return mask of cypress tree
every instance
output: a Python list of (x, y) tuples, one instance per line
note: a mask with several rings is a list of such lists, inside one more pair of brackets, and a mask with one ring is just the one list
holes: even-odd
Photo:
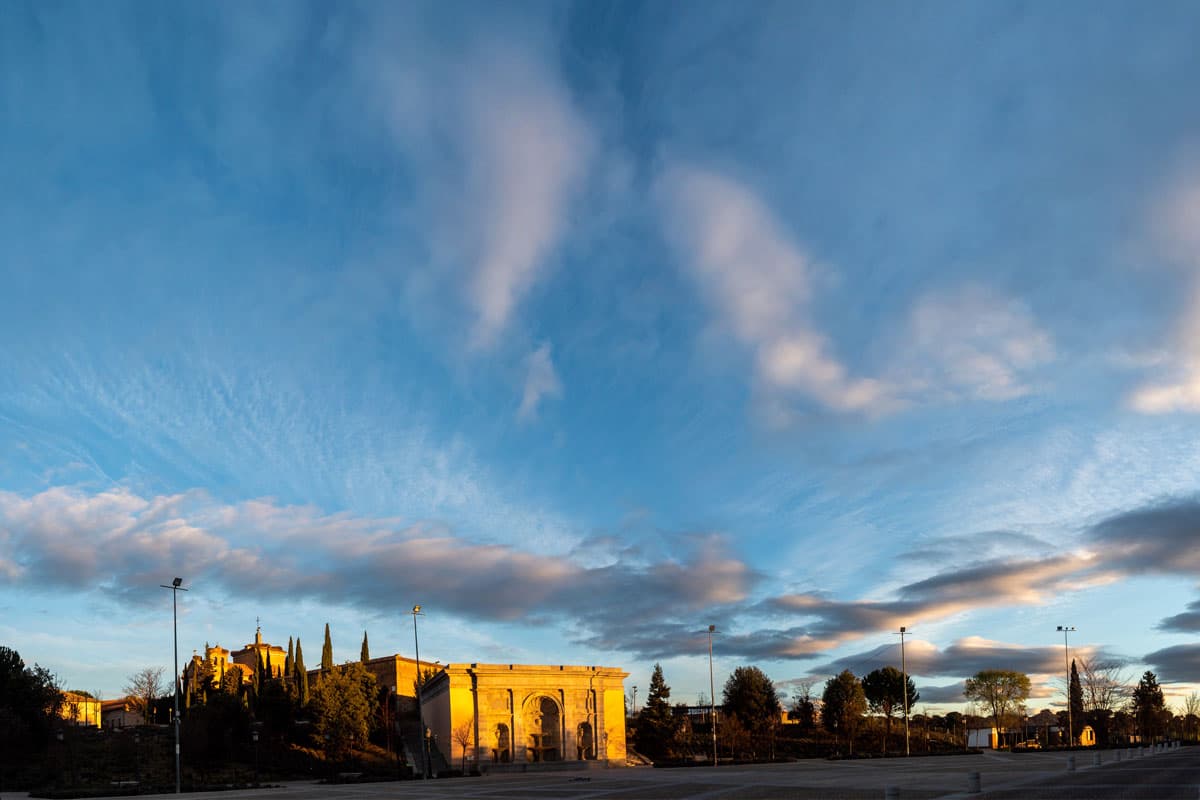
[(309, 696), (307, 673), (304, 662), (300, 637), (296, 637), (295, 677), (299, 701), (301, 706), (307, 705)]
[(293, 641), (291, 636), (289, 636), (289, 640), (288, 649), (285, 661), (283, 672), (284, 677), (288, 679), (292, 678), (294, 671), (294, 658)]
[(365, 665), (370, 660), (367, 633), (365, 630), (364, 632), (363, 640), (361, 648), (360, 661)]
[(1074, 724), (1074, 733), (1077, 738), (1084, 724), (1084, 712), (1083, 693), (1074, 658), (1071, 662), (1069, 685), (1069, 696), (1070, 710)]
[(330, 634), (329, 624), (326, 622), (324, 641), (321, 658), (321, 669), (323, 672), (333, 668), (333, 653)]

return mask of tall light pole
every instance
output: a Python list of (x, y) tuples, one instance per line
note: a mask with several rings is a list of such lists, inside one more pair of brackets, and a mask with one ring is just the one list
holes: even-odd
[(177, 617), (177, 591), (189, 591), (181, 587), (182, 581), (181, 577), (175, 577), (170, 586), (160, 584), (160, 588), (172, 589), (173, 595), (173, 622), (174, 666), (173, 678), (174, 688), (174, 712), (173, 717), (175, 733), (175, 794), (181, 794), (180, 736), (179, 690), (180, 686), (178, 664)]
[(708, 629), (709, 663), (710, 671), (710, 725), (712, 734), (713, 762), (715, 768), (718, 764), (717, 741), (717, 734), (715, 710), (715, 686), (713, 676), (713, 635), (715, 631), (715, 625), (709, 624)]
[(902, 676), (902, 686), (903, 708), (905, 731), (905, 753), (906, 757), (910, 755), (909, 720), (908, 695), (907, 688), (908, 679), (907, 678), (905, 658), (905, 638), (907, 631), (907, 626), (900, 626), (899, 632), (901, 648)]
[(416, 669), (417, 675), (416, 686), (422, 755), (422, 763), (423, 779), (429, 779), (429, 754), (427, 742), (426, 731), (423, 715), (422, 684), (423, 683), (419, 656), (419, 646), (417, 630), (417, 617), (423, 615), (420, 605), (414, 605), (412, 609), (414, 636), (414, 648), (416, 660)]
[(1077, 629), (1072, 626), (1067, 626), (1059, 625), (1056, 629), (1064, 634), (1064, 666), (1066, 681), (1066, 687), (1068, 718), (1068, 732), (1069, 736), (1068, 743), (1069, 748), (1074, 746), (1073, 729), (1073, 721), (1071, 703), (1071, 688), (1069, 659), (1068, 636), (1069, 632), (1073, 632)]

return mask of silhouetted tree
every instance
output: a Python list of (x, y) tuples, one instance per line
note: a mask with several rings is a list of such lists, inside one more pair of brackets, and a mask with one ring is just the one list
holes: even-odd
[(367, 633), (364, 629), (364, 633), (360, 655), (360, 661), (365, 665), (370, 659)]
[(661, 665), (656, 664), (651, 678), (649, 692), (646, 702), (639, 713), (636, 730), (636, 745), (638, 752), (653, 760), (659, 760), (667, 757), (670, 753), (670, 746), (675, 734), (675, 718), (669, 703), (670, 687), (666, 684)]
[(1132, 695), (1132, 710), (1136, 718), (1140, 734), (1143, 738), (1151, 741), (1158, 736), (1163, 727), (1163, 713), (1165, 706), (1163, 692), (1157, 681), (1156, 674), (1148, 670), (1143, 675)]
[(1076, 662), (1072, 658), (1070, 669), (1068, 695), (1071, 717), (1073, 724), (1073, 734), (1077, 740), (1085, 720), (1084, 703), (1084, 697)]
[(63, 699), (62, 692), (54, 675), (36, 663), (32, 668), (27, 667), (16, 650), (0, 646), (0, 752), (6, 756), (42, 748), (48, 741), (52, 721), (57, 715)]
[(855, 675), (847, 669), (838, 675), (827, 680), (822, 697), (822, 721), (825, 728), (837, 737), (846, 736), (849, 754), (853, 755), (853, 739), (861, 720), (867, 709), (867, 704), (861, 683)]
[(310, 698), (308, 679), (308, 674), (304, 662), (301, 641), (297, 636), (296, 643), (295, 673), (297, 696), (300, 707), (304, 707), (308, 705)]
[(286, 655), (283, 673), (284, 677), (289, 680), (293, 678), (295, 661), (294, 656), (293, 640), (291, 636), (289, 636), (288, 650)]
[(920, 697), (911, 678), (907, 678), (898, 670), (891, 666), (886, 666), (868, 673), (862, 680), (862, 688), (870, 709), (876, 713), (882, 714), (885, 719), (885, 728), (882, 751), (886, 756), (887, 742), (890, 735), (892, 717), (898, 711), (902, 713), (905, 706), (905, 691), (907, 690), (907, 707), (911, 709)]
[(793, 694), (792, 705), (789, 711), (789, 718), (795, 721), (799, 726), (801, 730), (807, 732), (812, 730), (815, 724), (816, 714), (815, 702), (812, 697), (812, 682), (807, 680), (800, 683), (797, 691)]

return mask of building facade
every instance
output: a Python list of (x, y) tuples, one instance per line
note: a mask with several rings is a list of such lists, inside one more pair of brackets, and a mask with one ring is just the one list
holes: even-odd
[(465, 754), (466, 767), (486, 770), (490, 765), (569, 761), (597, 761), (624, 765), (626, 753), (623, 679), (629, 674), (614, 667), (493, 664), (470, 664), (443, 665), (422, 689), (423, 719), (439, 749), (458, 764)]

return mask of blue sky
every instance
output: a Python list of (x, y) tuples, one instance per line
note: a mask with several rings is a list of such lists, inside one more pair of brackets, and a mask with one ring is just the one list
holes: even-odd
[(1192, 3), (780, 3), (627, 3), (59, 4), (0, 2), (0, 542), (0, 640), (78, 687), (117, 696), (130, 672), (170, 659), (169, 578), (185, 577), (180, 650), (249, 642), (258, 616), (269, 641), (300, 635), (314, 654), (328, 620), (339, 660), (356, 657), (364, 628), (376, 653), (411, 651), (410, 605), (425, 605), (421, 654), (447, 661), (614, 664), (645, 685), (657, 660), (682, 701), (707, 691), (707, 624), (716, 623), (717, 682), (738, 664), (757, 663), (781, 685), (896, 662), (897, 627), (910, 626), (908, 658), (928, 703), (954, 703), (962, 678), (988, 666), (1034, 674), (1037, 706), (1056, 704), (1064, 623), (1081, 655), (1154, 669), (1177, 697), (1200, 683), (1200, 436), (1200, 105), (1189, 101), (1200, 73), (1200, 15)]

